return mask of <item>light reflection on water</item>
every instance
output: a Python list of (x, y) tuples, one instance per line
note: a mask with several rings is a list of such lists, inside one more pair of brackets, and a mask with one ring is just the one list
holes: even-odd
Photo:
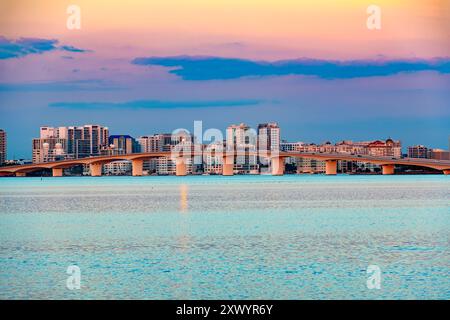
[[(192, 299), (387, 299), (450, 299), (449, 207), (450, 183), (447, 176), (336, 176), (299, 176), (189, 177), (154, 177), (46, 178), (4, 178), (0, 180), (0, 298), (45, 298), (82, 299), (105, 298)], [(72, 264), (79, 265), (82, 275), (82, 290), (72, 292), (66, 288), (66, 267)], [(368, 290), (366, 286), (366, 267), (371, 264), (379, 265), (382, 271), (382, 290)]]

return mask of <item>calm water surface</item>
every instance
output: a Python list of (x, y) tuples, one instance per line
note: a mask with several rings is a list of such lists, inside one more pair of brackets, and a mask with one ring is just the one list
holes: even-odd
[[(291, 176), (278, 177), (266, 176), (134, 177), (0, 178), (0, 299), (96, 299), (351, 299), (450, 299), (450, 180), (448, 176)], [(81, 290), (66, 289), (66, 269), (71, 264), (81, 268)], [(382, 272), (381, 290), (369, 290), (366, 285), (368, 265), (378, 265)]]

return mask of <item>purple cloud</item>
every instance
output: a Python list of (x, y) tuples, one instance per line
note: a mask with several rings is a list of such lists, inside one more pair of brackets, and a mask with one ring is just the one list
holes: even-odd
[(4, 59), (8, 59), (21, 57), (32, 54), (40, 54), (51, 51), (60, 50), (68, 52), (79, 53), (88, 52), (88, 50), (81, 49), (71, 46), (66, 45), (58, 46), (59, 41), (54, 39), (25, 38), (20, 38), (16, 40), (8, 39), (0, 35), (0, 60)]
[(252, 77), (298, 75), (313, 76), (326, 79), (343, 79), (382, 76), (388, 76), (401, 73), (408, 73), (424, 71), (435, 71), (441, 73), (450, 73), (450, 58), (421, 59), (377, 60), (352, 60), (348, 61), (305, 59), (270, 61), (257, 61), (234, 58), (191, 56), (174, 56), (172, 57), (146, 57), (136, 58), (131, 62), (136, 65), (155, 66), (162, 66), (171, 68), (170, 73), (175, 74), (186, 80), (216, 80), (235, 79), (245, 77)]
[(196, 100), (184, 101), (171, 101), (149, 100), (142, 100), (122, 102), (60, 102), (50, 103), (49, 106), (53, 107), (71, 109), (89, 110), (98, 109), (105, 109), (109, 110), (114, 109), (174, 109), (201, 108), (213, 108), (218, 107), (222, 108), (229, 107), (242, 107), (258, 105), (263, 102), (261, 100), (249, 99), (242, 99), (238, 100), (225, 100), (203, 101)]

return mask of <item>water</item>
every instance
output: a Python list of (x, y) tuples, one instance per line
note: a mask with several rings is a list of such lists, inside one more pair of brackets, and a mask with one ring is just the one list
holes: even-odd
[[(450, 179), (445, 176), (291, 176), (278, 177), (267, 176), (133, 177), (0, 178), (0, 299), (246, 299), (450, 299), (450, 252), (449, 248), (450, 216)], [(79, 266), (81, 273), (81, 290), (70, 290), (66, 288), (67, 268), (71, 265)], [(381, 270), (381, 289), (367, 289), (368, 265), (378, 265)]]

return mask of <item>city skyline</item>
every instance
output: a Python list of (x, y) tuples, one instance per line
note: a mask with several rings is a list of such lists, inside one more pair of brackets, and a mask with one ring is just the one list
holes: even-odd
[[(284, 137), (284, 129), (283, 133), (280, 137), (282, 142), (293, 143), (302, 142), (306, 144), (315, 144), (319, 145), (328, 142), (335, 144), (345, 141), (368, 141), (385, 140), (391, 138), (395, 138), (402, 142), (402, 152), (407, 150), (408, 147), (417, 146), (425, 146), (430, 149), (435, 149), (450, 150), (450, 136), (447, 136), (447, 145), (442, 144), (442, 147), (436, 147), (432, 145), (420, 143), (411, 143), (407, 144), (403, 142), (403, 140), (397, 137), (388, 136), (380, 137), (375, 137), (363, 139), (355, 139), (344, 135), (343, 138), (326, 138), (319, 141), (313, 141), (301, 138), (295, 139), (288, 139)], [(110, 136), (115, 136), (128, 135), (137, 140), (142, 137), (163, 134), (170, 134), (175, 131), (183, 128), (192, 134), (194, 134), (194, 129), (185, 128), (187, 127), (157, 132), (154, 129), (153, 133), (141, 134), (134, 135), (128, 132), (121, 132), (110, 131), (110, 126), (101, 126), (109, 131)], [(30, 142), (27, 148), (22, 148), (27, 151), (22, 152), (27, 156), (18, 156), (15, 151), (11, 151), (11, 147), (15, 146), (10, 142), (11, 136), (9, 132), (7, 138), (8, 146), (5, 158), (13, 160), (22, 159), (31, 159), (32, 157), (30, 146), (36, 137), (35, 135), (29, 138)], [(50, 127), (56, 129), (62, 127), (78, 127), (74, 124), (66, 126), (49, 126), (47, 125), (38, 127), (41, 129)], [(227, 134), (226, 135), (227, 129), (232, 124), (228, 124), (224, 130), (219, 130), (225, 134), (223, 134), (224, 140), (226, 140)], [(255, 126), (248, 126), (256, 132), (260, 123)], [(97, 124), (84, 124), (79, 127), (97, 125)], [(278, 123), (274, 121), (269, 121), (264, 124)], [(236, 122), (239, 123), (244, 124), (244, 122)], [(1, 129), (5, 132), (9, 131)], [(209, 129), (208, 127), (203, 129)], [(215, 127), (210, 129), (216, 129)]]
[[(87, 124), (62, 127), (41, 126), (39, 130), (39, 138), (32, 138), (32, 164), (38, 164), (95, 157), (168, 152), (171, 156), (154, 157), (133, 165), (128, 161), (113, 161), (104, 165), (102, 170), (106, 173), (113, 173), (117, 175), (130, 174), (136, 175), (135, 167), (141, 174), (152, 174), (165, 175), (178, 173), (177, 155), (180, 151), (193, 153), (186, 161), (186, 172), (190, 174), (220, 174), (224, 171), (228, 176), (233, 172), (239, 174), (258, 174), (264, 172), (273, 165), (264, 153), (297, 152), (314, 155), (312, 158), (287, 158), (282, 169), (299, 173), (323, 173), (326, 169), (326, 161), (319, 161), (314, 154), (340, 154), (345, 157), (352, 156), (372, 156), (393, 160), (421, 158), (439, 160), (450, 160), (449, 151), (418, 145), (404, 146), (407, 153), (403, 153), (401, 140), (385, 139), (378, 139), (370, 141), (356, 141), (347, 139), (334, 143), (326, 141), (319, 144), (306, 141), (290, 141), (283, 139), (281, 127), (275, 122), (259, 123), (255, 129), (245, 123), (231, 124), (227, 127), (225, 134), (214, 128), (204, 128), (202, 122), (195, 122), (192, 132), (184, 128), (179, 128), (170, 133), (158, 133), (140, 136), (135, 138), (127, 134), (111, 134), (107, 126)], [(360, 160), (338, 162), (337, 169), (342, 173), (374, 173), (381, 167)], [(228, 168), (228, 164), (220, 154), (227, 149), (246, 153), (246, 157), (236, 156), (232, 170)], [(5, 131), (0, 140), (1, 152), (3, 155), (6, 147)], [(7, 165), (18, 164), (17, 160), (10, 160)], [(67, 174), (80, 174), (78, 169)], [(90, 174), (84, 166), (83, 175)], [(18, 163), (28, 164), (26, 160)], [(327, 172), (334, 171), (328, 167)], [(196, 154), (204, 155), (199, 158)], [(58, 170), (57, 175), (62, 174)]]
[[(327, 143), (336, 144), (346, 141), (371, 141), (384, 140), (392, 138), (391, 136), (380, 137), (376, 137), (372, 139), (354, 139), (350, 138), (336, 139), (325, 139), (321, 141), (309, 141), (305, 139), (296, 139), (290, 140), (281, 135), (280, 136), (280, 143), (300, 143), (318, 145), (322, 145)], [(127, 136), (137, 141), (141, 138), (145, 138), (147, 136), (164, 135), (171, 134), (179, 129), (186, 130), (191, 134), (194, 135), (194, 130), (189, 130), (185, 128), (180, 128), (176, 129), (171, 133), (167, 131), (155, 132), (148, 134), (131, 135), (127, 133), (121, 133), (119, 134), (114, 132), (110, 133), (108, 126), (103, 126), (107, 132), (107, 136), (111, 137)], [(432, 145), (426, 145), (419, 143), (415, 143), (407, 144), (403, 143), (402, 139), (397, 139), (402, 142), (402, 154), (407, 154), (410, 147), (417, 147), (421, 146), (432, 151), (432, 149), (439, 150), (450, 150), (450, 135), (448, 141), (448, 147), (437, 148)], [(8, 147), (4, 156), (5, 159), (13, 160), (26, 159), (33, 159), (32, 149), (28, 148), (27, 153), (30, 155), (23, 157), (17, 156), (10, 151), (11, 143), (8, 143)], [(65, 126), (40, 126), (40, 138), (43, 138), (42, 133), (42, 129), (50, 128), (56, 130), (59, 128), (74, 128), (86, 126), (96, 126), (98, 125), (87, 124), (79, 126), (75, 125)], [(250, 129), (257, 131), (261, 125), (269, 125), (273, 123), (278, 126), (278, 123), (272, 121), (262, 124), (258, 124), (255, 127), (249, 126)], [(229, 125), (222, 132), (224, 133), (223, 138), (224, 143), (227, 139), (227, 131), (229, 127), (234, 125)], [(30, 139), (34, 144), (33, 140), (39, 139), (34, 136)], [(0, 128), (5, 136), (7, 131)], [(2, 140), (9, 141), (9, 136), (5, 139)], [(207, 128), (216, 130), (216, 128)]]
[[(96, 125), (87, 125), (80, 127), (42, 127), (40, 138), (33, 142), (33, 163), (29, 164), (1, 166), (0, 176), (26, 177), (28, 173), (50, 171), (53, 177), (61, 177), (65, 175), (88, 175), (96, 177), (108, 174), (140, 176), (147, 175), (168, 175), (185, 176), (191, 174), (220, 174), (224, 176), (231, 176), (235, 174), (266, 174), (270, 171), (273, 176), (280, 176), (286, 173), (323, 173), (334, 176), (338, 173), (357, 174), (375, 174), (392, 175), (396, 173), (396, 166), (406, 166), (399, 172), (408, 173), (438, 173), (449, 174), (449, 152), (441, 150), (424, 150), (423, 146), (409, 147), (407, 157), (402, 157), (401, 142), (392, 139), (361, 142), (344, 141), (335, 145), (328, 142), (321, 145), (298, 143), (280, 143), (280, 129), (276, 123), (259, 124), (257, 133), (248, 126), (242, 123), (238, 125), (230, 125), (227, 129), (227, 138), (207, 145), (199, 143), (195, 136), (182, 132), (141, 137), (139, 141), (140, 149), (135, 149), (135, 140), (127, 135), (115, 135), (108, 137), (108, 128)], [(67, 153), (71, 146), (79, 146), (84, 150), (91, 150), (90, 153), (71, 153)], [(266, 147), (269, 140), (272, 145), (270, 149)], [(410, 166), (423, 168), (410, 170)]]
[(369, 30), (366, 25), (368, 4), (364, 1), (351, 1), (344, 4), (322, 0), (313, 2), (285, 0), (277, 1), (192, 1), (189, 5), (180, 0), (169, 3), (130, 1), (127, 5), (79, 0), (81, 29), (68, 29), (67, 3), (53, 0), (33, 1), (2, 1), (0, 11), (5, 13), (14, 8), (14, 15), (2, 14), (0, 46), (0, 127), (9, 132), (10, 156), (28, 157), (29, 137), (34, 135), (34, 128), (46, 123), (67, 125), (69, 121), (81, 123), (103, 123), (118, 132), (136, 136), (150, 132), (164, 132), (202, 120), (207, 127), (225, 129), (229, 123), (262, 123), (270, 120), (278, 122), (284, 129), (284, 137), (289, 140), (322, 141), (330, 139), (372, 140), (381, 137), (398, 137), (407, 145), (420, 144), (447, 149), (450, 118), (450, 65), (448, 34), (449, 13), (448, 4), (441, 1), (378, 1), (382, 12), (381, 30)]

